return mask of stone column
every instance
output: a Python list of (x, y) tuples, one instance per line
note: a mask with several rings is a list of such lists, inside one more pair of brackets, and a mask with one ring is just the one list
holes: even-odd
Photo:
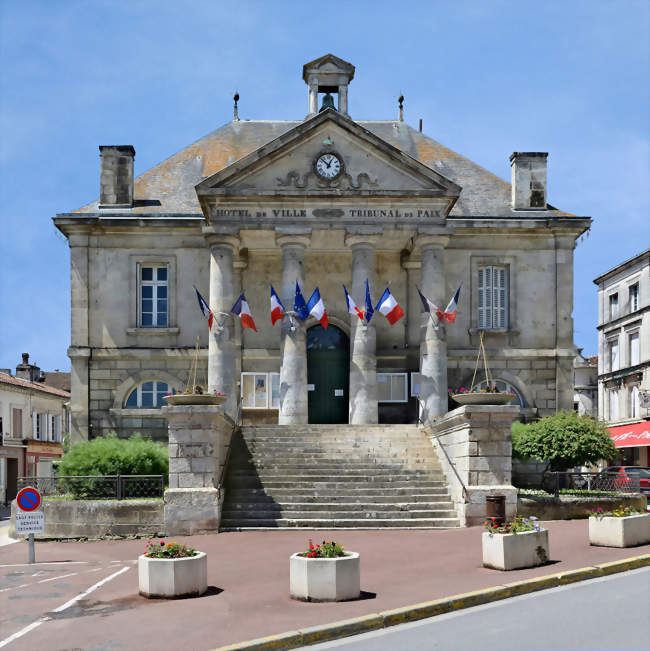
[[(286, 316), (282, 320), (281, 329), (280, 405), (278, 421), (280, 425), (306, 424), (308, 420), (306, 329), (303, 320)], [(278, 230), (276, 240), (282, 251), (282, 275), (281, 298), (286, 310), (291, 311), (294, 304), (296, 280), (305, 292), (305, 270), (304, 266), (305, 250), (310, 241), (309, 231), (302, 230), (294, 233), (284, 233)]]
[(318, 84), (317, 80), (313, 80), (309, 87), (308, 115), (308, 117), (312, 117), (318, 113)]
[(89, 360), (90, 356), (89, 325), (89, 290), (88, 235), (72, 234), (69, 237), (71, 273), (71, 343), (68, 353), (71, 363), (71, 398), (70, 402), (71, 424), (70, 438), (72, 444), (89, 438)]
[[(209, 304), (212, 310), (223, 314), (215, 314), (215, 323), (209, 336), (208, 361), (208, 390), (220, 392), (228, 396), (224, 408), (226, 412), (232, 417), (236, 416), (237, 392), (234, 355), (235, 321), (238, 317), (233, 315), (225, 316), (231, 309), (235, 301), (234, 290), (234, 275), (233, 262), (234, 252), (239, 243), (239, 239), (231, 235), (216, 235), (211, 227), (203, 227), (210, 250), (210, 283)], [(218, 324), (223, 323), (223, 329), (219, 331)]]
[(220, 406), (206, 405), (189, 405), (185, 406), (166, 406), (161, 408), (161, 412), (168, 422), (169, 486), (164, 495), (165, 529), (167, 535), (190, 535), (209, 532), (218, 532), (223, 496), (217, 488), (222, 472), (234, 422), (226, 416)]
[[(447, 362), (447, 352), (445, 326), (436, 316), (423, 313), (422, 317), (420, 355), (420, 397), (422, 404), (422, 421), (426, 423), (448, 411)], [(420, 236), (417, 242), (421, 249), (422, 260), (421, 267), (421, 289), (424, 296), (444, 310), (446, 304), (445, 294), (446, 290), (444, 260), (444, 249), (450, 238), (443, 236)]]
[[(243, 334), (240, 319), (234, 318), (233, 352), (234, 356), (235, 395), (236, 401), (240, 401), (241, 391), (240, 385), (242, 368), (242, 356)], [(247, 258), (239, 256), (234, 262), (233, 294), (236, 298), (242, 292), (242, 275), (247, 266), (248, 262)]]
[(343, 84), (338, 86), (338, 108), (339, 112), (345, 115), (348, 115), (348, 88), (346, 84)]
[[(349, 424), (378, 424), (376, 337), (374, 320), (367, 325), (355, 315), (350, 315), (350, 372), (349, 395)], [(368, 278), (373, 303), (377, 298), (374, 293), (375, 277), (375, 246), (378, 236), (353, 234), (346, 237), (346, 245), (352, 249), (352, 278), (349, 290), (359, 309), (365, 310), (365, 283)]]

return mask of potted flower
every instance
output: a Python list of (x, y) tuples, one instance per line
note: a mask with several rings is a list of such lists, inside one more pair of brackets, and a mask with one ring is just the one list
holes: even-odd
[(488, 520), (484, 523), (486, 530), (482, 535), (483, 566), (501, 570), (508, 570), (539, 566), (549, 561), (549, 547), (548, 530), (543, 528), (535, 515), (528, 518), (517, 516), (511, 523), (499, 524), (492, 519)]
[(601, 507), (587, 511), (589, 518), (589, 545), (613, 547), (627, 547), (650, 542), (650, 513), (633, 509), (622, 505), (610, 511), (606, 511)]
[(199, 596), (207, 590), (207, 555), (183, 544), (161, 540), (157, 544), (149, 540), (146, 545), (145, 553), (138, 558), (139, 593), (148, 598), (175, 598), (189, 596)]
[(293, 554), (290, 558), (290, 595), (292, 599), (315, 602), (343, 601), (356, 599), (360, 598), (360, 557), (358, 553), (344, 550), (343, 546), (334, 541), (325, 541), (315, 546), (310, 538), (307, 551)]

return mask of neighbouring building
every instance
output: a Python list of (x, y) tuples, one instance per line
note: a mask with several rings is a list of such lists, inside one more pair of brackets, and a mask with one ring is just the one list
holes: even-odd
[[(62, 438), (68, 433), (70, 392), (46, 384), (47, 374), (43, 374), (38, 366), (29, 363), (29, 355), (23, 352), (22, 363), (17, 366), (13, 376), (8, 368), (0, 370), (0, 503), (8, 503), (15, 497), (18, 476), (49, 476), (52, 472), (52, 461), (63, 455)], [(65, 384), (65, 373), (56, 372), (59, 383)]]
[(594, 418), (598, 418), (598, 355), (586, 357), (582, 356), (582, 349), (578, 349), (573, 365), (574, 381), (574, 402), (573, 409), (580, 415), (585, 415)]
[[(234, 415), (240, 400), (245, 423), (411, 423), (447, 412), (448, 389), (471, 384), (481, 332), (495, 382), (515, 392), (524, 417), (541, 416), (573, 407), (573, 249), (592, 221), (554, 208), (547, 200), (547, 152), (514, 152), (510, 157), (510, 184), (406, 123), (401, 100), (397, 119), (366, 121), (350, 113), (348, 99), (355, 66), (328, 54), (303, 66), (302, 76), (307, 86), (307, 116), (289, 120), (240, 120), (236, 101), (234, 119), (134, 179), (134, 146), (100, 146), (100, 199), (80, 209), (56, 215), (54, 224), (68, 239), (71, 257), (71, 411), (73, 439), (79, 440), (116, 430), (121, 436), (140, 431), (164, 439), (166, 423), (158, 411), (164, 394), (187, 384), (197, 340), (199, 345), (197, 381), (228, 395), (227, 410)], [(307, 298), (318, 285), (330, 320), (325, 331), (313, 317), (303, 321), (287, 316), (273, 328), (270, 321), (269, 294), (272, 283), (288, 311), (293, 306), (296, 280)], [(406, 315), (393, 326), (379, 313), (366, 325), (348, 311), (342, 285), (361, 309), (365, 307), (366, 281), (374, 304), (388, 285)], [(462, 283), (456, 323), (439, 325), (423, 311), (418, 289), (442, 309)], [(239, 320), (228, 314), (243, 289), (258, 330), (242, 329)], [(198, 308), (195, 285), (217, 315), (211, 334)], [(294, 116), (302, 111), (296, 105), (287, 109)]]
[(598, 331), (599, 335), (598, 358), (598, 418), (610, 425), (609, 430), (621, 455), (622, 465), (650, 466), (650, 248), (618, 265), (596, 278), (594, 282), (598, 287)]

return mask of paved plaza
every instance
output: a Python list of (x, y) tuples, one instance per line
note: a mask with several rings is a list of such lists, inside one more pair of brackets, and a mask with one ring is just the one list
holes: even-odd
[[(138, 595), (136, 558), (144, 549), (144, 540), (120, 540), (89, 542), (36, 543), (36, 565), (27, 565), (27, 545), (21, 542), (0, 547), (0, 645), (10, 649), (107, 649), (206, 650), (274, 634), (328, 624), (440, 598), (650, 553), (650, 545), (627, 549), (589, 547), (586, 520), (547, 522), (550, 533), (551, 565), (505, 573), (481, 567), (481, 527), (448, 530), (338, 531), (279, 531), (228, 533), (177, 539), (208, 553), (208, 592), (200, 598), (177, 600), (148, 600)], [(306, 547), (309, 536), (317, 541), (333, 538), (361, 555), (362, 600), (342, 603), (306, 603), (290, 600), (288, 592), (288, 556)]]

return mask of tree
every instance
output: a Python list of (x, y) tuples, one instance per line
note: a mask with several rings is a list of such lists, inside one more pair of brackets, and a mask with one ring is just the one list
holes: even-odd
[(617, 457), (616, 449), (604, 425), (587, 416), (581, 416), (574, 412), (562, 411), (525, 426), (519, 426), (513, 429), (512, 445), (515, 456), (526, 459), (531, 458), (548, 463), (548, 467), (554, 471), (565, 471), (570, 468), (588, 463), (594, 463), (600, 460), (612, 461)]

